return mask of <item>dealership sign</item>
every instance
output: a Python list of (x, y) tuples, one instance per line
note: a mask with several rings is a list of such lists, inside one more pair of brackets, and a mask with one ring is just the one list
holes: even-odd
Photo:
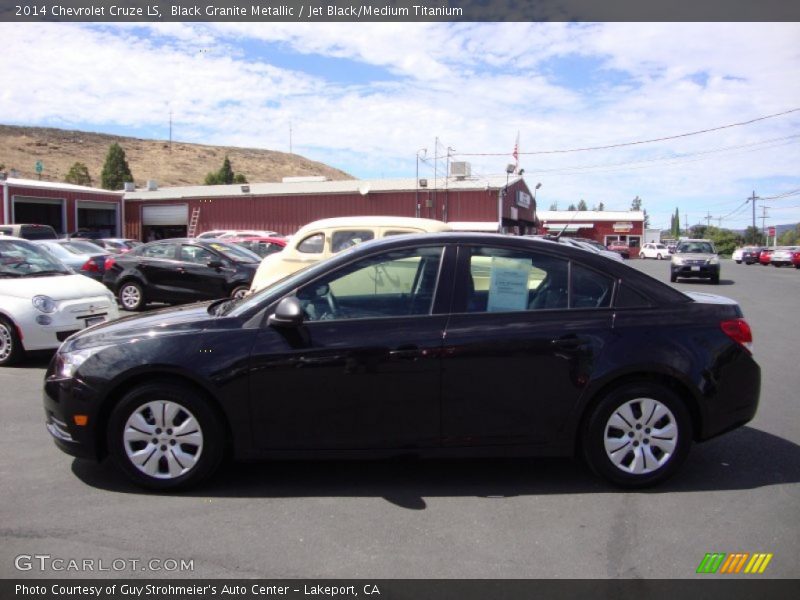
[(531, 207), (531, 196), (527, 193), (521, 190), (517, 190), (517, 196), (516, 203), (519, 207), (527, 209)]

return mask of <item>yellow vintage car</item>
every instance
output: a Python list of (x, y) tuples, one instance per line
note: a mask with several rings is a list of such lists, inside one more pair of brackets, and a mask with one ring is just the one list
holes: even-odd
[(452, 227), (441, 221), (420, 218), (379, 216), (364, 216), (362, 217), (343, 217), (318, 220), (304, 226), (294, 235), (282, 251), (266, 257), (261, 263), (253, 280), (250, 292), (254, 292), (264, 288), (294, 272), (332, 256), (341, 251), (366, 241), (394, 235), (418, 233), (450, 231)]

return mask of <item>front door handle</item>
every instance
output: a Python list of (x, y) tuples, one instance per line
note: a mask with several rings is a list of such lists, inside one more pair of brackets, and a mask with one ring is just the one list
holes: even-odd
[(567, 350), (574, 350), (586, 345), (588, 340), (574, 335), (566, 335), (552, 340), (552, 345), (557, 348)]

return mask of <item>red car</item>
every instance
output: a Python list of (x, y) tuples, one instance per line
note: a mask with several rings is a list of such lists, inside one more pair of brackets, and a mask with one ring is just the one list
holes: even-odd
[(763, 266), (770, 266), (771, 262), (773, 250), (771, 248), (767, 248), (762, 250), (759, 256), (759, 263)]
[(792, 263), (795, 267), (796, 269), (800, 269), (800, 251), (794, 251), (792, 254)]
[(257, 254), (262, 257), (279, 252), (286, 246), (287, 242), (286, 238), (274, 237), (238, 237), (236, 238), (229, 238), (225, 239), (226, 242), (235, 244), (243, 247)]
[(624, 259), (628, 259), (630, 256), (630, 248), (627, 242), (617, 241), (613, 241), (608, 244), (607, 249), (610, 251), (619, 253)]

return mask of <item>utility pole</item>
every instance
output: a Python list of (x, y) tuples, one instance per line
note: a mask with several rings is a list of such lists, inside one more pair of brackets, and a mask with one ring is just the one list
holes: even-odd
[(762, 235), (764, 235), (766, 240), (765, 220), (770, 216), (766, 214), (767, 209), (771, 208), (772, 207), (763, 206), (762, 204), (762, 216), (760, 217), (762, 221)]
[(757, 242), (756, 236), (757, 232), (756, 225), (756, 200), (760, 199), (755, 195), (755, 191), (753, 191), (752, 196), (747, 200), (752, 202), (752, 217), (753, 241), (754, 246)]
[(710, 227), (710, 222), (713, 217), (710, 214), (710, 212), (707, 212), (707, 216), (705, 218), (707, 222), (707, 227)]

